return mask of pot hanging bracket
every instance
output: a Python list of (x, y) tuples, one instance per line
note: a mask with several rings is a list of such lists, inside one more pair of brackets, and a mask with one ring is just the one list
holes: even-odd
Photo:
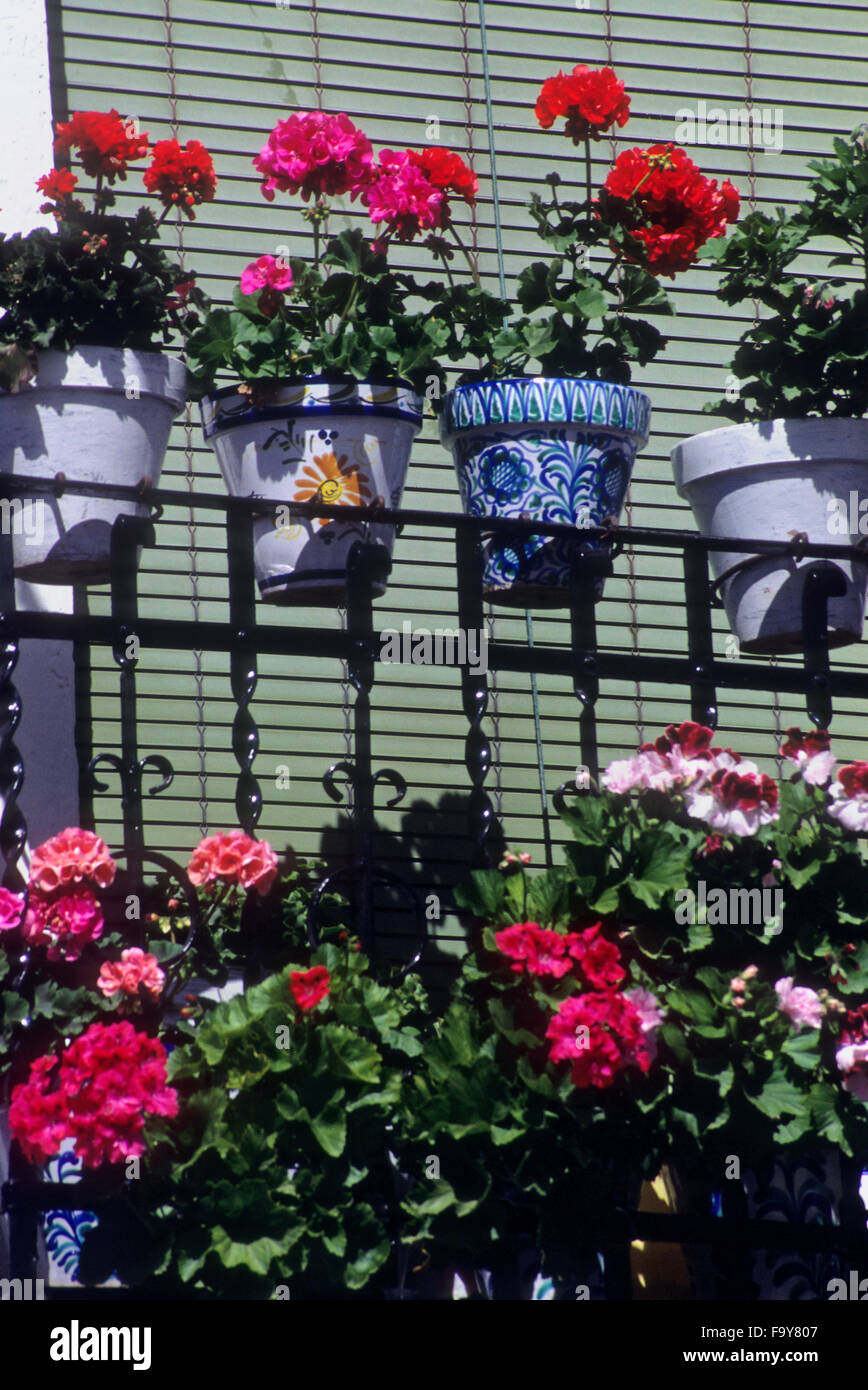
[(802, 598), (802, 609), (805, 671), (809, 678), (809, 686), (806, 697), (806, 708), (808, 716), (816, 727), (826, 730), (831, 726), (832, 709), (829, 682), (828, 599), (846, 594), (846, 579), (841, 570), (834, 566), (813, 564), (806, 573)]

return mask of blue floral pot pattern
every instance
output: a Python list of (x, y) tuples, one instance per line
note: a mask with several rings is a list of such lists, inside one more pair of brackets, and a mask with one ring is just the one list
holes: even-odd
[[(573, 379), (543, 378), (484, 382), (456, 388), (446, 396), (441, 421), (441, 439), (452, 450), (464, 509), (469, 516), (527, 517), (574, 526), (597, 526), (620, 515), (637, 451), (647, 442), (651, 406), (649, 398), (631, 387)], [(563, 606), (568, 600), (571, 548), (568, 542), (546, 537), (501, 537), (486, 544), (483, 586), (490, 600), (512, 606)]]
[[(86, 1233), (99, 1223), (95, 1213), (77, 1210), (47, 1210), (43, 1219), (46, 1249), (49, 1260), (49, 1279), (53, 1286), (75, 1284), (78, 1280), (81, 1247)], [(81, 1161), (66, 1140), (64, 1150), (46, 1164), (45, 1177), (49, 1182), (76, 1182), (83, 1172)]]

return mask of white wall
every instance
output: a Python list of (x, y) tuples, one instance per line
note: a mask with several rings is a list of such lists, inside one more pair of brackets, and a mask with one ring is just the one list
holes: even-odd
[[(27, 231), (38, 225), (53, 226), (53, 218), (38, 211), (42, 196), (35, 188), (36, 179), (53, 167), (52, 130), (45, 0), (0, 0), (0, 126), (6, 133), (0, 171), (0, 234)], [(24, 707), (16, 741), (24, 759), (25, 777), (20, 803), (29, 825), (28, 845), (35, 846), (64, 827), (79, 823), (77, 772), (74, 744), (74, 679), (71, 642), (30, 642), (23, 642), (15, 679)], [(72, 612), (72, 589), (59, 586), (37, 586), (19, 581), (16, 586), (17, 601), (21, 609)]]

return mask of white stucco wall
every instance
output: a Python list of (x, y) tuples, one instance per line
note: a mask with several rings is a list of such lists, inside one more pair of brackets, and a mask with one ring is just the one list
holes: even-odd
[[(0, 171), (0, 233), (6, 235), (42, 225), (54, 226), (52, 218), (38, 213), (42, 196), (35, 188), (36, 179), (53, 167), (53, 139), (45, 0), (0, 0), (0, 126), (6, 133)], [(29, 826), (29, 845), (34, 846), (69, 824), (78, 824), (78, 793), (74, 738), (74, 678), (71, 642), (23, 642), (15, 679), (22, 699), (23, 711), (16, 741), (24, 759), (25, 781), (20, 801)], [(20, 608), (60, 612), (72, 612), (72, 589), (59, 586), (39, 586), (18, 582), (15, 589)]]

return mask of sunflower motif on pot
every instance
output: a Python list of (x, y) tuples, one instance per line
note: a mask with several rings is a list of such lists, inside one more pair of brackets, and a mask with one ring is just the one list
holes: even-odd
[[(345, 453), (338, 456), (333, 451), (313, 456), (313, 461), (301, 468), (293, 500), (299, 502), (321, 502), (325, 504), (352, 507), (364, 506), (373, 499), (373, 490), (369, 479), (358, 464), (350, 464)], [(314, 523), (318, 530), (328, 524), (328, 518), (315, 518)]]

